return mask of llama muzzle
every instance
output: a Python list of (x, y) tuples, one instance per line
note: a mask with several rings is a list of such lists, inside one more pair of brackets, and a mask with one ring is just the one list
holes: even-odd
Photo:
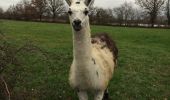
[(75, 31), (80, 31), (82, 29), (81, 22), (80, 20), (74, 20), (72, 24), (73, 27)]

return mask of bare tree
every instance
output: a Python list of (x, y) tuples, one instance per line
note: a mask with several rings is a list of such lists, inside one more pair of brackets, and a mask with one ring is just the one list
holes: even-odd
[(170, 0), (168, 0), (166, 6), (166, 11), (167, 15), (166, 13), (168, 21), (168, 23), (169, 27), (170, 25)]
[(96, 12), (92, 12), (96, 15), (92, 15), (96, 17), (95, 18), (94, 20), (96, 20), (96, 24), (111, 24), (112, 22), (113, 17), (112, 12), (113, 11), (109, 9), (97, 8), (96, 6), (95, 11)]
[(90, 18), (90, 22), (94, 24), (108, 24), (106, 25), (110, 24), (109, 25), (113, 23), (115, 20), (113, 13), (113, 10), (111, 9), (107, 9), (96, 7), (91, 7), (90, 10), (89, 14)]
[(28, 0), (24, 0), (19, 2), (15, 5), (13, 5), (12, 11), (14, 11), (12, 12), (16, 14), (13, 16), (18, 18), (17, 19), (23, 20), (21, 19), (26, 19), (28, 14), (26, 9), (28, 5), (29, 7), (30, 4)]
[(22, 5), (20, 4), (15, 4), (17, 5), (13, 5), (9, 6), (9, 7), (5, 13), (4, 14), (5, 18), (10, 19), (16, 19), (14, 20), (22, 19)]
[(22, 15), (24, 19), (25, 20), (29, 20), (35, 16), (35, 10), (33, 6), (32, 6), (30, 1), (28, 0), (24, 0), (20, 2), (18, 3), (20, 3), (22, 7), (21, 6)]
[(20, 17), (20, 10), (19, 12), (20, 6), (19, 5), (13, 6), (15, 5), (11, 5), (7, 10), (5, 14), (7, 19), (19, 19)]
[(107, 22), (110, 24), (114, 23), (115, 22), (115, 18), (114, 15), (113, 10), (109, 8), (110, 9), (106, 9), (106, 12), (108, 16), (108, 18)]
[(128, 25), (128, 21), (133, 19), (134, 13), (134, 9), (132, 3), (130, 1), (129, 3), (125, 2), (126, 3), (122, 4), (122, 6), (124, 9), (124, 22), (126, 26)]
[(135, 10), (132, 5), (132, 3), (128, 3), (126, 2), (124, 3), (120, 6), (116, 8), (113, 9), (114, 12), (117, 18), (119, 24), (122, 25), (123, 24), (128, 25), (128, 21), (131, 20), (135, 19), (133, 18), (134, 16), (134, 10)]
[(34, 18), (36, 13), (36, 9), (35, 8), (31, 3), (29, 0), (23, 0), (19, 2), (15, 5), (11, 5), (4, 14), (4, 17), (8, 19), (12, 19), (23, 20), (30, 20)]
[(150, 16), (150, 22), (153, 28), (154, 26), (154, 24), (157, 17), (158, 13), (163, 5), (165, 1), (166, 0), (136, 0), (136, 4), (137, 4), (141, 7), (145, 9), (145, 10)]
[(124, 16), (124, 8), (120, 7), (116, 7), (118, 8), (114, 8), (113, 10), (116, 16), (117, 20), (120, 26), (121, 25), (123, 24)]
[(89, 16), (90, 18), (90, 22), (95, 24), (96, 22), (95, 18), (96, 20), (97, 8), (98, 7), (91, 7), (90, 9)]
[(143, 24), (144, 23), (144, 19), (146, 16), (145, 15), (147, 14), (143, 13), (144, 12), (140, 9), (135, 9), (134, 12), (133, 18), (132, 19), (134, 24), (137, 26), (140, 24)]
[(0, 6), (0, 18), (3, 18), (3, 14), (4, 12), (2, 8)]
[(9, 7), (4, 13), (4, 18), (9, 19), (12, 17), (10, 16), (11, 14), (10, 6), (11, 7), (10, 5)]
[(44, 13), (45, 13), (47, 9), (46, 10), (47, 6), (47, 1), (45, 0), (32, 0), (31, 2), (33, 6), (36, 10), (37, 13), (39, 17), (39, 20), (42, 21), (42, 17)]
[(65, 6), (64, 8), (64, 4), (63, 0), (50, 0), (46, 1), (48, 2), (47, 6), (48, 4), (48, 9), (52, 15), (53, 20), (54, 22), (57, 14), (61, 14), (64, 10)]

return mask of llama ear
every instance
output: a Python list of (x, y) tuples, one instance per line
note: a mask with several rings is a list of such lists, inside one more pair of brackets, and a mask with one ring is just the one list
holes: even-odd
[(68, 5), (70, 6), (72, 2), (72, 0), (65, 0)]
[(94, 1), (95, 0), (85, 0), (85, 4), (89, 7), (93, 5)]

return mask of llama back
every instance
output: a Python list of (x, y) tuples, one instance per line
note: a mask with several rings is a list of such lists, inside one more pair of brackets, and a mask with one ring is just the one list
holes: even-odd
[(118, 49), (114, 40), (109, 37), (107, 33), (100, 33), (92, 36), (92, 41), (91, 41), (93, 45), (96, 45), (94, 47), (96, 48), (97, 46), (97, 48), (102, 50), (106, 49), (110, 49), (109, 50), (112, 54), (114, 63), (116, 64), (117, 63), (118, 55)]

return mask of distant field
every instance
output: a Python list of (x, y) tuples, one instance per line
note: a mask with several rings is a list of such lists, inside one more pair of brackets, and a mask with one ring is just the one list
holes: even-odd
[[(43, 50), (47, 52), (49, 57), (50, 62), (47, 63), (40, 59), (38, 63), (35, 63), (31, 60), (36, 59), (34, 55), (25, 54), (21, 59), (24, 63), (23, 63), (22, 67), (17, 67), (15, 68), (11, 66), (6, 72), (6, 78), (7, 82), (11, 88), (12, 96), (13, 100), (77, 100), (77, 96), (75, 92), (69, 87), (68, 80), (69, 67), (70, 67), (72, 59), (72, 35), (70, 25), (65, 24), (43, 23), (29, 22), (13, 21), (9, 21), (3, 20), (2, 27), (4, 33), (9, 40), (9, 42), (19, 47), (24, 43), (31, 42), (39, 47)], [(115, 70), (114, 76), (109, 86), (110, 95), (112, 100), (169, 100), (170, 98), (170, 29), (157, 29), (135, 28), (118, 27), (98, 26), (92, 26), (92, 33), (107, 32), (116, 42), (119, 49), (119, 56), (118, 65)], [(16, 72), (14, 76), (12, 73), (12, 70)]]

